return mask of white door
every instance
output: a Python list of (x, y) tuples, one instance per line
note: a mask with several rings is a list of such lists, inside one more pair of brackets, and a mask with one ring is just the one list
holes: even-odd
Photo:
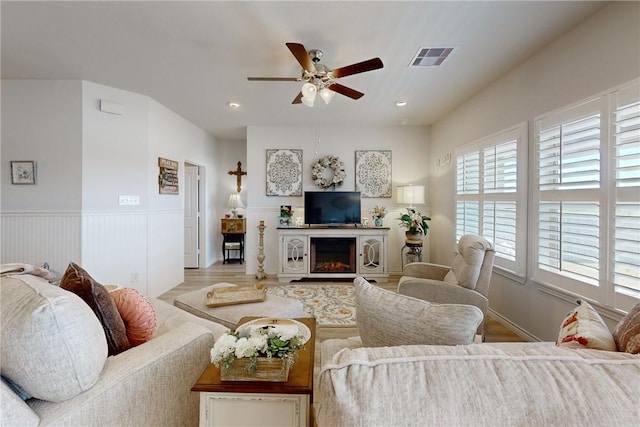
[(193, 165), (186, 164), (185, 167), (184, 199), (185, 203), (184, 214), (184, 264), (185, 268), (199, 268), (199, 219), (200, 215), (199, 208), (199, 202), (198, 167)]

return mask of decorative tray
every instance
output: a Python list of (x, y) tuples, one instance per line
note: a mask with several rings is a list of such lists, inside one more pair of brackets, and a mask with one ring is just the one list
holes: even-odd
[(230, 305), (266, 301), (267, 288), (264, 284), (260, 283), (259, 284), (251, 285), (233, 286), (221, 288), (215, 288), (207, 293), (207, 307), (217, 307)]
[(301, 345), (307, 342), (311, 336), (311, 331), (306, 325), (294, 319), (280, 318), (258, 318), (242, 324), (238, 328), (239, 332), (246, 329), (250, 330), (256, 329), (274, 327), (278, 327), (282, 330), (288, 330), (300, 336), (301, 336)]

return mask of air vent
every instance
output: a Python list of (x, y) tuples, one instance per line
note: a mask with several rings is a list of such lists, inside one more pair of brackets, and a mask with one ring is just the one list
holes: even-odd
[(413, 59), (410, 66), (415, 67), (435, 67), (440, 66), (443, 62), (453, 51), (453, 47), (421, 47), (416, 55)]

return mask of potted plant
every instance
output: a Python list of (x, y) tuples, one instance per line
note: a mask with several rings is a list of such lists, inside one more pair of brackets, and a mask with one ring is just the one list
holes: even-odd
[(406, 234), (407, 239), (414, 240), (420, 240), (422, 236), (427, 234), (429, 227), (427, 223), (431, 218), (418, 212), (415, 208), (409, 207), (406, 212), (398, 218), (400, 221), (400, 226), (407, 229)]

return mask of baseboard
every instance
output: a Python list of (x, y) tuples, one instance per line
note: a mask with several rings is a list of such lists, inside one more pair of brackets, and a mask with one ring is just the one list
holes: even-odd
[(525, 340), (529, 342), (541, 342), (541, 339), (533, 335), (528, 332), (493, 310), (489, 308), (489, 312), (495, 320), (506, 328), (510, 330)]

